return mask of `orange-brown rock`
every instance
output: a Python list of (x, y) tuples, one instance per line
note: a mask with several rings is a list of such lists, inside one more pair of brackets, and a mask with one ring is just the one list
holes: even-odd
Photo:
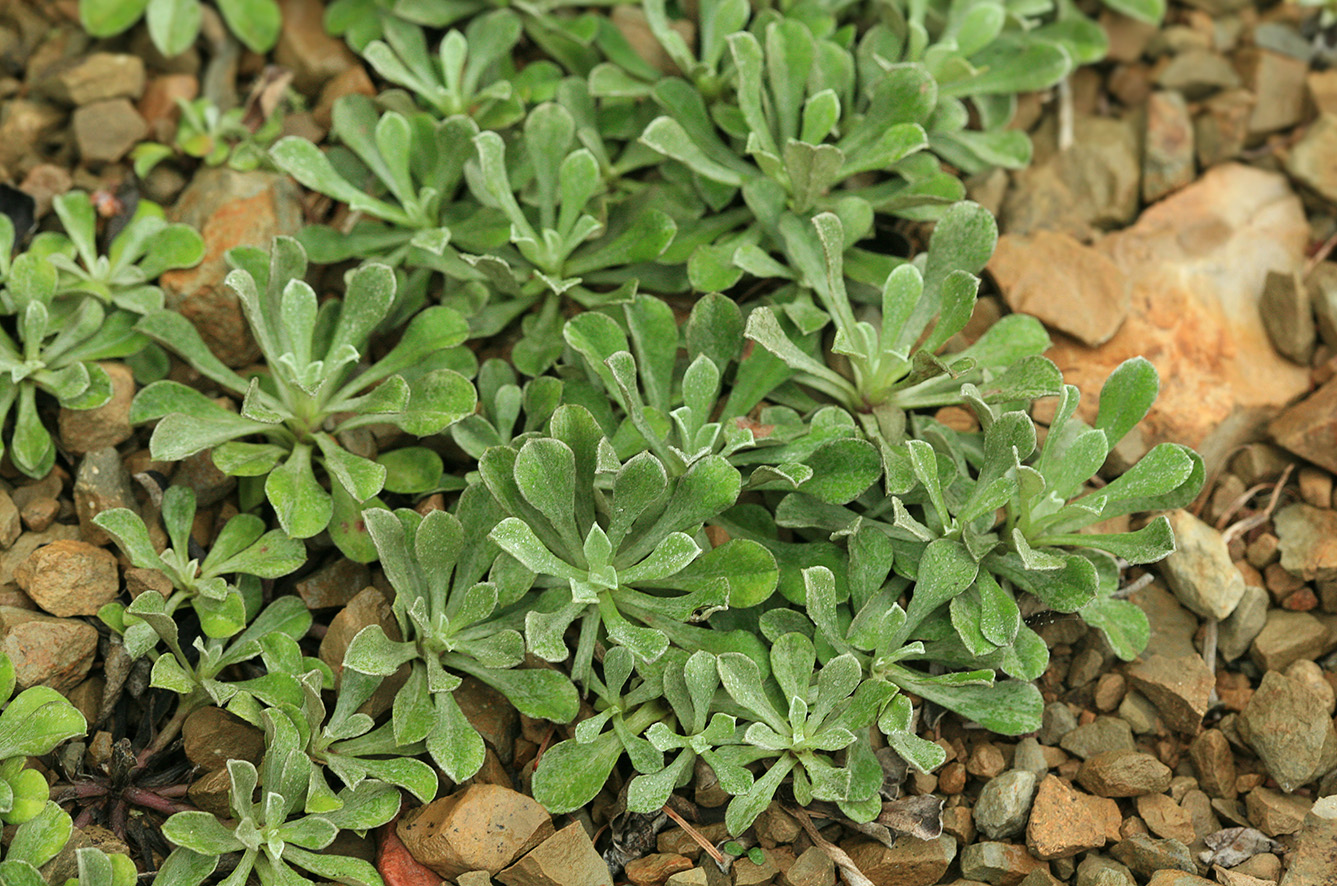
[(222, 284), (227, 271), (225, 253), (236, 246), (255, 246), (268, 250), (275, 235), (294, 235), (302, 225), (302, 211), (299, 191), (291, 179), (262, 171), (238, 172), (221, 167), (200, 171), (182, 194), (172, 212), (172, 220), (188, 224), (200, 231), (206, 246), (205, 256), (195, 268), (168, 271), (159, 278), (169, 305), (192, 321), (211, 350), (229, 366), (244, 366), (260, 356), (235, 295)]
[(396, 833), (417, 860), (445, 878), (453, 878), (468, 871), (485, 870), (496, 874), (554, 834), (551, 816), (538, 803), (523, 794), (496, 785), (476, 784), (444, 798), (438, 799), (400, 820)]
[(1049, 860), (1070, 857), (1084, 851), (1101, 847), (1106, 843), (1105, 829), (1102, 821), (1098, 820), (1090, 803), (1065, 780), (1050, 774), (1041, 782), (1033, 804), (1026, 834), (1028, 848), (1037, 859)]
[(14, 576), (18, 585), (46, 612), (59, 617), (95, 615), (100, 608), (115, 599), (120, 591), (116, 559), (108, 550), (77, 540), (58, 540), (36, 550), (15, 569)]
[(1269, 418), (1308, 388), (1308, 372), (1277, 355), (1259, 321), (1258, 303), (1267, 271), (1294, 271), (1302, 265), (1310, 231), (1302, 206), (1282, 175), (1251, 167), (1230, 163), (1211, 169), (1198, 181), (1146, 210), (1131, 228), (1106, 236), (1095, 245), (1129, 278), (1131, 305), (1128, 317), (1113, 338), (1094, 350), (1069, 339), (1058, 340), (1048, 354), (1083, 393), (1082, 416), (1093, 419), (1101, 386), (1111, 370), (1130, 356), (1147, 355), (1162, 377), (1160, 396), (1145, 422), (1126, 441), (1119, 454), (1128, 460), (1158, 442), (1172, 440), (1198, 448), (1213, 469), (1240, 442), (1258, 435)]

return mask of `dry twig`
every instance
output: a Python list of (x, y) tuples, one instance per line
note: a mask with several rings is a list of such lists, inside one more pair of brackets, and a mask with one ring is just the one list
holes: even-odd
[(680, 815), (666, 804), (661, 810), (674, 822), (715, 861), (715, 863), (723, 869), (726, 864), (725, 857), (711, 842)]
[[(1294, 462), (1287, 465), (1273, 489), (1271, 497), (1263, 510), (1230, 525), (1223, 530), (1223, 540), (1228, 544), (1235, 538), (1267, 521), (1279, 503), (1281, 493), (1295, 467)], [(1222, 518), (1222, 522), (1234, 512), (1234, 505)]]
[(813, 824), (806, 810), (796, 807), (785, 807), (785, 811), (794, 816), (816, 846), (822, 849), (839, 869), (848, 886), (876, 886), (857, 866), (844, 850), (824, 838)]

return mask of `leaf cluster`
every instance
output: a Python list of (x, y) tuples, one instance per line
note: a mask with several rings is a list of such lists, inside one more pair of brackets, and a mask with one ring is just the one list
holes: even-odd
[(282, 713), (267, 711), (262, 715), (266, 733), (266, 753), (259, 769), (246, 760), (228, 760), (232, 820), (225, 822), (207, 811), (176, 812), (163, 826), (163, 834), (177, 846), (158, 874), (166, 883), (197, 886), (212, 874), (224, 854), (238, 852), (241, 858), (227, 882), (243, 883), (252, 874), (263, 884), (312, 882), (299, 871), (349, 886), (380, 886), (382, 879), (373, 866), (365, 860), (326, 851), (342, 829), (364, 832), (392, 819), (400, 807), (400, 793), (385, 782), (368, 780), (324, 798), (324, 811), (310, 812), (309, 786), (316, 775), (315, 765), (304, 749), (298, 726)]
[[(177, 56), (189, 49), (199, 37), (203, 16), (203, 0), (80, 0), (78, 9), (81, 25), (92, 37), (107, 38), (122, 34), (143, 19), (155, 47), (166, 56)], [(281, 12), (277, 0), (216, 0), (217, 9), (229, 30), (251, 51), (263, 53), (273, 48), (278, 39), (281, 26)]]
[[(349, 432), (372, 425), (390, 425), (414, 437), (435, 434), (473, 410), (477, 394), (463, 373), (473, 374), (473, 355), (456, 347), (467, 335), (459, 314), (441, 305), (419, 312), (405, 328), (398, 345), (369, 367), (364, 362), (369, 338), (394, 303), (395, 279), (388, 266), (368, 263), (349, 273), (343, 298), (322, 300), (304, 279), (307, 258), (299, 243), (278, 237), (271, 257), (256, 249), (235, 249), (229, 254), (235, 267), (225, 281), (241, 300), (250, 328), (267, 360), (268, 374), (244, 378), (223, 364), (209, 350), (192, 324), (177, 312), (159, 311), (144, 317), (135, 327), (184, 359), (221, 390), (242, 400), (238, 412), (181, 383), (161, 380), (143, 389), (133, 402), (132, 421), (158, 421), (149, 444), (154, 457), (175, 461), (208, 449), (217, 468), (234, 477), (257, 478), (286, 535), (302, 540), (328, 528), (346, 555), (366, 562), (375, 556), (358, 525), (358, 511), (385, 489), (409, 492), (381, 461), (350, 451), (342, 441)], [(413, 466), (440, 464), (435, 454), (419, 449), (396, 459), (411, 486), (422, 473)], [(315, 473), (318, 467), (328, 479), (328, 490)]]
[[(1160, 445), (1118, 477), (1105, 468), (1112, 450), (1151, 409), (1159, 379), (1144, 359), (1120, 365), (1087, 411), (1044, 353), (1051, 342), (1037, 319), (1011, 314), (981, 331), (971, 322), (998, 228), (986, 209), (964, 200), (958, 173), (1029, 163), (1029, 139), (1009, 127), (1019, 93), (1049, 88), (1103, 52), (1103, 32), (1068, 3), (963, 0), (749, 3), (703, 0), (690, 14), (653, 0), (638, 7), (661, 56), (639, 53), (613, 17), (563, 2), (335, 0), (326, 19), (393, 89), (336, 101), (329, 149), (289, 136), (271, 147), (273, 164), (339, 205), (340, 224), (230, 253), (227, 286), (238, 297), (265, 364), (240, 373), (215, 358), (189, 320), (163, 307), (153, 272), (188, 263), (196, 242), (149, 206), (98, 256), (87, 198), (62, 198), (65, 239), (43, 239), (50, 263), (22, 257), (0, 267), (5, 307), (14, 315), (15, 464), (51, 466), (32, 429), (37, 388), (71, 406), (92, 405), (104, 387), (94, 361), (150, 339), (190, 364), (198, 381), (156, 380), (135, 397), (132, 420), (152, 424), (151, 456), (174, 462), (202, 453), (239, 482), (240, 509), (204, 550), (193, 542), (194, 496), (173, 486), (160, 501), (167, 546), (130, 510), (96, 517), (135, 566), (159, 571), (173, 588), (100, 613), (133, 656), (151, 660), (151, 685), (179, 695), (176, 718), (214, 704), (267, 731), (263, 765), (230, 762), (233, 820), (180, 812), (168, 821), (167, 883), (200, 884), (232, 853), (242, 860), (226, 881), (380, 883), (371, 867), (326, 853), (341, 828), (364, 830), (391, 819), (405, 790), (421, 802), (480, 771), (488, 753), (460, 695), (486, 686), (527, 716), (569, 725), (533, 771), (533, 796), (559, 814), (587, 805), (623, 767), (628, 811), (651, 814), (701, 771), (731, 796), (724, 820), (737, 836), (777, 797), (833, 804), (852, 822), (877, 819), (886, 795), (886, 753), (928, 773), (944, 761), (943, 749), (918, 735), (925, 704), (945, 708), (1003, 735), (1038, 728), (1048, 647), (1021, 615), (1040, 608), (1081, 615), (1125, 659), (1137, 655), (1150, 634), (1144, 614), (1117, 594), (1122, 566), (1151, 564), (1174, 550), (1167, 519), (1156, 515), (1127, 533), (1099, 530), (1108, 520), (1183, 506), (1203, 484), (1202, 460), (1184, 446)], [(359, 630), (335, 668), (303, 654), (311, 616), (299, 598), (260, 585), (293, 573), (326, 537), (353, 561), (377, 561), (392, 590), (388, 618)], [(879, 238), (927, 220), (935, 225), (919, 254), (891, 256)], [(68, 344), (59, 322), (76, 315), (98, 347)], [(1155, 3), (1116, 0), (1116, 9), (1154, 19)], [(203, 113), (200, 134), (225, 134), (230, 120)], [(353, 268), (321, 283), (307, 262)]]
[(133, 148), (130, 155), (134, 163), (135, 174), (142, 179), (146, 177), (158, 164), (176, 155), (199, 159), (207, 166), (214, 167), (225, 165), (237, 171), (247, 171), (271, 166), (268, 150), (280, 134), (284, 117), (277, 111), (254, 125), (249, 121), (248, 107), (236, 107), (224, 110), (206, 96), (191, 100), (175, 99), (181, 116), (171, 145), (154, 142), (142, 142)]
[(55, 690), (44, 686), (30, 686), (15, 695), (16, 671), (8, 655), (0, 651), (0, 820), (7, 824), (22, 824), (40, 815), (46, 807), (48, 792), (46, 780), (38, 770), (26, 768), (28, 757), (47, 754), (63, 741), (84, 733), (86, 729), (84, 718), (74, 706)]
[(0, 325), (0, 424), (14, 414), (13, 428), (8, 434), (8, 455), (16, 468), (34, 478), (44, 477), (55, 464), (56, 446), (41, 417), (38, 393), (51, 396), (65, 409), (91, 409), (105, 404), (112, 396), (112, 380), (98, 362), (128, 357), (141, 351), (149, 340), (134, 330), (135, 315), (115, 308), (108, 309), (98, 297), (81, 294), (66, 296), (61, 292), (58, 264), (35, 252), (24, 252), (10, 261), (4, 243), (13, 243), (13, 224), (6, 218), (0, 221), (0, 271), (5, 281), (0, 293), (0, 310), (10, 322)]

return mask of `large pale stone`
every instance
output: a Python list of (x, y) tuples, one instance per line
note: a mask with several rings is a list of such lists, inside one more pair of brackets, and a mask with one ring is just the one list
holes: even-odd
[(1073, 336), (1090, 345), (1099, 345), (1113, 336), (1127, 315), (1129, 302), (1124, 273), (1105, 256), (1062, 232), (1038, 231), (1028, 236), (1006, 234), (1001, 237), (988, 266), (1012, 311), (1034, 315), (1050, 327)]
[(1093, 420), (1100, 388), (1111, 369), (1130, 357), (1143, 354), (1155, 364), (1161, 376), (1160, 397), (1143, 424), (1128, 437), (1117, 453), (1124, 459), (1135, 458), (1157, 442), (1174, 441), (1196, 447), (1207, 459), (1209, 474), (1237, 444), (1258, 437), (1264, 421), (1308, 389), (1308, 371), (1277, 355), (1258, 319), (1258, 302), (1267, 272), (1299, 270), (1310, 233), (1301, 203), (1280, 174), (1235, 164), (1213, 168), (1198, 181), (1148, 209), (1131, 228), (1107, 236), (1095, 244), (1129, 277), (1132, 306), (1128, 317), (1112, 339), (1095, 350), (1061, 338), (1049, 352), (1069, 383), (1077, 384), (1083, 393), (1082, 415)]

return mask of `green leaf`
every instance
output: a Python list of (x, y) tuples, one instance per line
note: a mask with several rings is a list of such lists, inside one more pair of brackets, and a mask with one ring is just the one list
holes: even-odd
[(173, 311), (165, 310), (145, 315), (135, 325), (136, 331), (143, 333), (179, 355), (203, 375), (237, 394), (244, 394), (248, 388), (248, 383), (224, 364), (208, 349), (195, 326), (184, 316)]
[(357, 503), (365, 502), (382, 490), (387, 470), (378, 463), (349, 452), (328, 435), (323, 433), (312, 435), (322, 454), (322, 463), (332, 479), (343, 487)]
[(303, 444), (295, 447), (286, 462), (271, 472), (265, 481), (265, 494), (274, 508), (283, 530), (295, 538), (309, 538), (328, 526), (333, 513), (333, 504), (329, 494), (317, 482), (312, 469), (310, 446)]
[(960, 271), (975, 275), (984, 268), (992, 254), (997, 241), (997, 226), (990, 211), (972, 202), (962, 201), (949, 208), (937, 223), (931, 238), (924, 271), (925, 289), (931, 292), (936, 291), (953, 272)]
[[(210, 571), (216, 574), (244, 573), (267, 579), (279, 578), (300, 568), (307, 560), (306, 548), (302, 542), (288, 537), (278, 529), (266, 533), (240, 551), (228, 557), (214, 560), (223, 539), (223, 532), (215, 541), (215, 546), (206, 562)], [(245, 515), (239, 515), (227, 524), (224, 533), (238, 520)]]
[(755, 781), (745, 793), (733, 798), (726, 809), (726, 826), (731, 835), (739, 835), (752, 825), (758, 815), (769, 806), (780, 784), (793, 768), (796, 762), (793, 757), (786, 755), (774, 761), (764, 775)]
[(400, 666), (418, 657), (417, 647), (413, 643), (392, 641), (388, 638), (380, 625), (368, 625), (355, 635), (344, 655), (343, 666), (365, 674), (384, 677), (394, 674)]
[(337, 828), (361, 831), (380, 826), (394, 817), (400, 806), (401, 798), (397, 791), (385, 784), (368, 780), (351, 789), (342, 790), (339, 795), (344, 804), (339, 809), (320, 816)]
[(1095, 427), (1106, 432), (1111, 449), (1143, 419), (1154, 403), (1159, 392), (1159, 377), (1154, 365), (1143, 357), (1135, 357), (1125, 361), (1113, 370), (1102, 387)]
[(1150, 638), (1150, 627), (1146, 612), (1130, 601), (1114, 599), (1101, 595), (1078, 611), (1087, 624), (1100, 630), (1104, 633), (1112, 649), (1121, 660), (1132, 661), (1145, 649)]
[(188, 49), (198, 36), (202, 19), (201, 5), (198, 0), (148, 0), (146, 15), (149, 33), (154, 44), (166, 57), (176, 56)]
[(580, 743), (572, 739), (559, 742), (545, 752), (533, 777), (532, 796), (552, 814), (565, 814), (580, 808), (590, 802), (605, 785), (623, 750), (617, 736), (612, 733), (604, 733), (590, 743)]
[(173, 814), (162, 826), (162, 834), (174, 844), (205, 856), (216, 856), (243, 848), (233, 829), (227, 828), (214, 814), (201, 811), (185, 811)]
[(264, 476), (276, 467), (288, 454), (288, 450), (278, 445), (241, 442), (233, 440), (213, 446), (211, 457), (216, 467), (228, 476), (249, 477)]
[(115, 36), (127, 30), (144, 15), (149, 0), (80, 0), (79, 7), (80, 21), (86, 31), (93, 37), (102, 38)]
[(13, 464), (30, 477), (38, 478), (46, 476), (54, 465), (55, 447), (50, 435), (41, 421), (35, 401), (36, 388), (26, 383), (20, 388), (17, 414), (9, 454)]
[(735, 187), (743, 185), (743, 178), (738, 172), (714, 160), (692, 139), (679, 121), (669, 117), (659, 117), (650, 123), (640, 137), (640, 143), (665, 156), (683, 163), (698, 174), (710, 180)]
[[(293, 846), (285, 848), (283, 859), (326, 880), (352, 886), (383, 886), (383, 880), (375, 867), (369, 862), (363, 859), (337, 854), (327, 854), (309, 851)], [(292, 883), (292, 880), (277, 880), (277, 882)]]
[(577, 715), (579, 700), (575, 687), (567, 677), (557, 671), (544, 668), (524, 668), (512, 669), (482, 668), (471, 662), (457, 661), (455, 666), (473, 675), (502, 694), (525, 716), (549, 720), (558, 723), (568, 723)]
[(727, 599), (730, 608), (746, 608), (761, 604), (771, 596), (778, 584), (779, 570), (774, 555), (758, 542), (746, 539), (732, 539), (704, 553), (664, 582), (661, 586), (691, 592), (703, 591), (721, 582), (728, 586)]
[(684, 328), (689, 360), (703, 355), (718, 367), (725, 367), (728, 363), (739, 359), (744, 341), (742, 313), (734, 301), (716, 292), (700, 297), (693, 306)]
[(677, 226), (671, 217), (658, 210), (652, 209), (636, 214), (628, 227), (611, 237), (601, 238), (588, 247), (578, 250), (567, 263), (566, 270), (569, 274), (582, 275), (601, 269), (652, 261), (666, 250), (676, 234)]
[[(158, 872), (158, 876), (163, 878), (164, 884), (170, 883), (182, 886), (199, 886), (215, 869), (219, 860), (218, 856), (199, 854), (183, 848), (177, 848), (171, 852)], [(249, 867), (249, 863), (242, 866)]]
[(954, 684), (944, 680), (927, 676), (894, 664), (888, 671), (888, 679), (907, 691), (928, 699), (979, 723), (987, 729), (1005, 735), (1017, 735), (1038, 729), (1044, 701), (1037, 687), (1028, 682), (1013, 680), (1000, 681), (990, 686)]
[(387, 492), (414, 495), (426, 493), (438, 488), (441, 482), (444, 469), (441, 457), (433, 451), (424, 447), (405, 447), (378, 455), (377, 462), (386, 470), (384, 487)]
[(1161, 514), (1141, 529), (1131, 532), (1107, 534), (1087, 533), (1073, 533), (1048, 536), (1038, 540), (1039, 544), (1089, 547), (1105, 551), (1122, 558), (1134, 566), (1155, 562), (1167, 556), (1175, 550), (1174, 536), (1167, 517)]
[(218, 0), (218, 7), (230, 29), (249, 50), (263, 54), (273, 48), (278, 40), (281, 24), (281, 15), (279, 7), (275, 0)]
[(457, 372), (449, 369), (436, 369), (410, 382), (411, 395), (409, 405), (402, 414), (385, 416), (385, 420), (394, 423), (408, 433), (421, 437), (440, 433), (453, 423), (474, 412), (477, 402), (477, 395), (472, 383)]
[(804, 462), (813, 472), (812, 477), (799, 486), (799, 491), (833, 504), (843, 504), (851, 501), (875, 483), (882, 474), (881, 458), (876, 447), (867, 441), (851, 437), (829, 441), (819, 446)]
[(87, 725), (82, 714), (59, 693), (45, 686), (34, 686), (18, 694), (0, 713), (0, 759), (19, 756), (36, 756), (48, 753), (59, 743), (87, 731)]
[(112, 537), (134, 566), (141, 568), (159, 569), (162, 565), (144, 522), (138, 515), (126, 508), (114, 508), (100, 512), (94, 516), (93, 523)]
[[(718, 656), (718, 667), (722, 685), (734, 700), (778, 731), (787, 729), (785, 721), (774, 708), (764, 689), (765, 684), (757, 664), (741, 653), (729, 652)], [(797, 636), (789, 634), (784, 636)]]
[(53, 802), (48, 801), (36, 816), (20, 825), (12, 838), (5, 857), (7, 862), (23, 862), (38, 868), (57, 855), (69, 840), (72, 830), (72, 822), (69, 816)]
[(975, 579), (979, 567), (962, 543), (940, 537), (928, 543), (920, 560), (914, 591), (907, 610), (907, 618), (902, 633), (905, 637), (938, 607), (966, 589)]
[(1073, 59), (1063, 47), (1055, 43), (1005, 35), (971, 58), (971, 64), (980, 73), (954, 81), (940, 83), (940, 94), (944, 96), (1002, 95), (1035, 91), (1049, 88), (1069, 73), (1073, 66)]
[(1165, 0), (1105, 0), (1105, 5), (1118, 12), (1142, 22), (1153, 25), (1159, 25), (1164, 18), (1166, 11), (1166, 5)]

